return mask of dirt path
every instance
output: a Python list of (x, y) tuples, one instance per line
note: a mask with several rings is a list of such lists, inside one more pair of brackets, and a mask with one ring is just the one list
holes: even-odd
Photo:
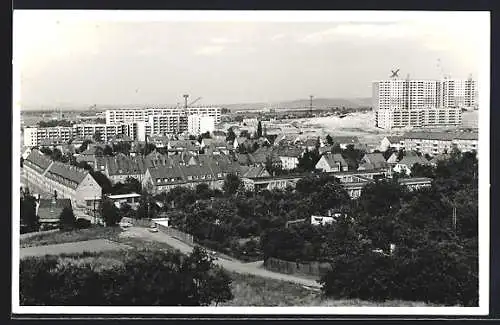
[[(295, 276), (273, 272), (262, 268), (262, 262), (243, 263), (238, 261), (219, 258), (214, 262), (229, 271), (244, 274), (249, 274), (268, 278), (296, 283), (305, 286), (315, 288), (320, 288), (320, 285), (316, 281)], [(165, 243), (182, 252), (182, 253), (189, 254), (193, 248), (189, 245), (174, 238), (164, 233), (160, 232), (153, 233), (144, 228), (136, 227), (130, 227), (119, 235), (147, 240), (151, 240)]]
[(121, 249), (127, 248), (127, 246), (120, 244), (104, 239), (98, 239), (94, 240), (91, 240), (67, 243), (21, 248), (19, 254), (21, 259), (30, 256), (41, 256), (49, 254), (51, 255), (68, 254), (88, 252), (97, 252)]

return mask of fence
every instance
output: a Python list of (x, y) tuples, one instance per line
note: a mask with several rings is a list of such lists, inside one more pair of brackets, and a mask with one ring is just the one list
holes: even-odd
[(275, 258), (271, 257), (264, 261), (265, 268), (271, 271), (282, 273), (291, 274), (295, 274), (313, 276), (319, 277), (331, 270), (331, 264), (324, 262), (318, 262), (300, 263), (282, 260)]
[(144, 227), (149, 227), (153, 224), (151, 220), (149, 219), (130, 219), (131, 223), (135, 226)]
[(157, 228), (164, 233), (168, 234), (168, 235), (181, 241), (190, 244), (194, 244), (194, 240), (193, 235), (188, 234), (180, 231), (171, 227), (169, 227), (159, 224), (157, 224)]

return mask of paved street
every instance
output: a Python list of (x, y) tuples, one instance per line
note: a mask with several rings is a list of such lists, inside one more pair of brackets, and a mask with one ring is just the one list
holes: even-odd
[[(287, 281), (318, 289), (321, 286), (316, 281), (295, 276), (273, 272), (262, 268), (262, 262), (243, 263), (238, 261), (219, 258), (219, 259), (214, 262), (229, 271), (244, 274), (248, 274), (279, 280)], [(165, 243), (184, 253), (188, 254), (192, 251), (193, 247), (161, 232), (153, 233), (149, 232), (147, 228), (131, 227), (119, 235), (124, 236), (139, 238), (147, 240), (151, 240)]]

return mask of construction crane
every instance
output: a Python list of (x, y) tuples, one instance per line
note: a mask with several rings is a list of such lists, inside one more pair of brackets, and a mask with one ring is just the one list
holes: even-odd
[(202, 97), (199, 97), (189, 103), (188, 106), (189, 107), (193, 105), (198, 102), (198, 101), (202, 99)]
[(397, 78), (399, 77), (399, 73), (400, 69), (398, 68), (395, 70), (391, 70), (391, 78)]
[(188, 109), (187, 108), (188, 106), (188, 102), (189, 94), (185, 94), (183, 95), (185, 104), (184, 108)]

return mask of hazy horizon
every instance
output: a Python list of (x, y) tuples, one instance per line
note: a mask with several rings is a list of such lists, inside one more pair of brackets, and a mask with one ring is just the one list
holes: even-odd
[(26, 12), (14, 11), (14, 37), (15, 59), (21, 73), (21, 106), (26, 107), (129, 105), (173, 105), (183, 102), (182, 94), (190, 93), (190, 100), (200, 97), (199, 105), (214, 105), (256, 103), (272, 103), (305, 99), (312, 93), (316, 98), (350, 99), (371, 97), (371, 84), (373, 80), (389, 78), (391, 70), (399, 68), (402, 78), (408, 74), (413, 78), (439, 79), (443, 72), (457, 78), (478, 77), (481, 46), (478, 35), (484, 29), (483, 16), (472, 13), (445, 12), (422, 15), (415, 18), (372, 19), (338, 21), (340, 13), (333, 11), (331, 21), (312, 22), (230, 21), (123, 21), (92, 17), (88, 11), (85, 19), (76, 19), (66, 11)]

